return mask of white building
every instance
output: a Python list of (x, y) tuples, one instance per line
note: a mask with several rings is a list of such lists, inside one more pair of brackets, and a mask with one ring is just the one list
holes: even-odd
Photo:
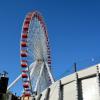
[(77, 72), (63, 78), (57, 81), (45, 90), (40, 94), (33, 98), (34, 97), (27, 98), (29, 97), (25, 97), (23, 98), (22, 96), (22, 100), (100, 100), (100, 64), (99, 64)]

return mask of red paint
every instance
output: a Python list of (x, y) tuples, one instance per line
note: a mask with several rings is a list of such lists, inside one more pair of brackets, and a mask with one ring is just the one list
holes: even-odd
[(26, 73), (22, 73), (22, 78), (28, 78), (28, 75)]
[(30, 93), (26, 93), (22, 96), (28, 97), (32, 95)]
[(23, 86), (25, 88), (29, 88), (29, 84), (28, 83), (24, 83)]
[(22, 41), (21, 44), (22, 47), (27, 47), (27, 42)]
[(22, 62), (21, 66), (26, 68), (27, 66), (27, 64), (23, 63)]
[(21, 53), (21, 57), (27, 57), (27, 53)]
[(27, 33), (23, 33), (22, 36), (22, 38), (27, 38), (27, 36), (28, 38)]

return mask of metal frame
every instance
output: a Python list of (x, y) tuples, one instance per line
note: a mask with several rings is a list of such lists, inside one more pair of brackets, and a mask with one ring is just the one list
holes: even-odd
[[(25, 19), (23, 24), (21, 38), (20, 46), (21, 56), (21, 57), (22, 75), (20, 75), (8, 86), (8, 90), (14, 86), (20, 79), (22, 79), (24, 90), (24, 95), (27, 96), (31, 95), (35, 92), (37, 92), (39, 94), (41, 92), (51, 84), (55, 82), (54, 81), (53, 77), (51, 73), (50, 66), (51, 68), (51, 62), (50, 49), (49, 44), (48, 35), (45, 24), (43, 20), (41, 14), (36, 11), (29, 13), (28, 14)], [(30, 90), (30, 91), (27, 90), (31, 89)]]

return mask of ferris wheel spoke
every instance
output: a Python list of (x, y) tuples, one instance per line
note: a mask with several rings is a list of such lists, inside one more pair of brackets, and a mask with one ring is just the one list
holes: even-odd
[(38, 77), (36, 83), (34, 90), (35, 91), (37, 91), (38, 85), (43, 72), (44, 64), (44, 62), (41, 67), (41, 69)]
[(48, 71), (48, 73), (53, 84), (54, 82), (54, 80), (49, 67), (47, 63), (45, 63), (46, 65), (46, 67)]

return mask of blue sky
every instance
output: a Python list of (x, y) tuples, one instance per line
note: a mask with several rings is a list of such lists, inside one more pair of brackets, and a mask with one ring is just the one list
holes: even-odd
[(31, 11), (36, 10), (37, 10), (42, 13), (43, 16), (48, 30), (50, 41), (51, 48), (52, 52), (52, 67), (53, 73), (56, 79), (60, 78), (60, 75), (64, 72), (71, 67), (74, 62), (85, 63), (90, 59), (94, 58), (98, 58), (99, 60), (100, 54), (100, 1), (98, 0), (0, 0), (0, 51), (0, 71), (1, 73), (4, 69), (5, 70), (9, 73), (10, 81), (10, 82), (16, 78), (20, 73), (20, 48), (19, 50), (20, 44), (20, 39), (22, 24), (26, 14)]

